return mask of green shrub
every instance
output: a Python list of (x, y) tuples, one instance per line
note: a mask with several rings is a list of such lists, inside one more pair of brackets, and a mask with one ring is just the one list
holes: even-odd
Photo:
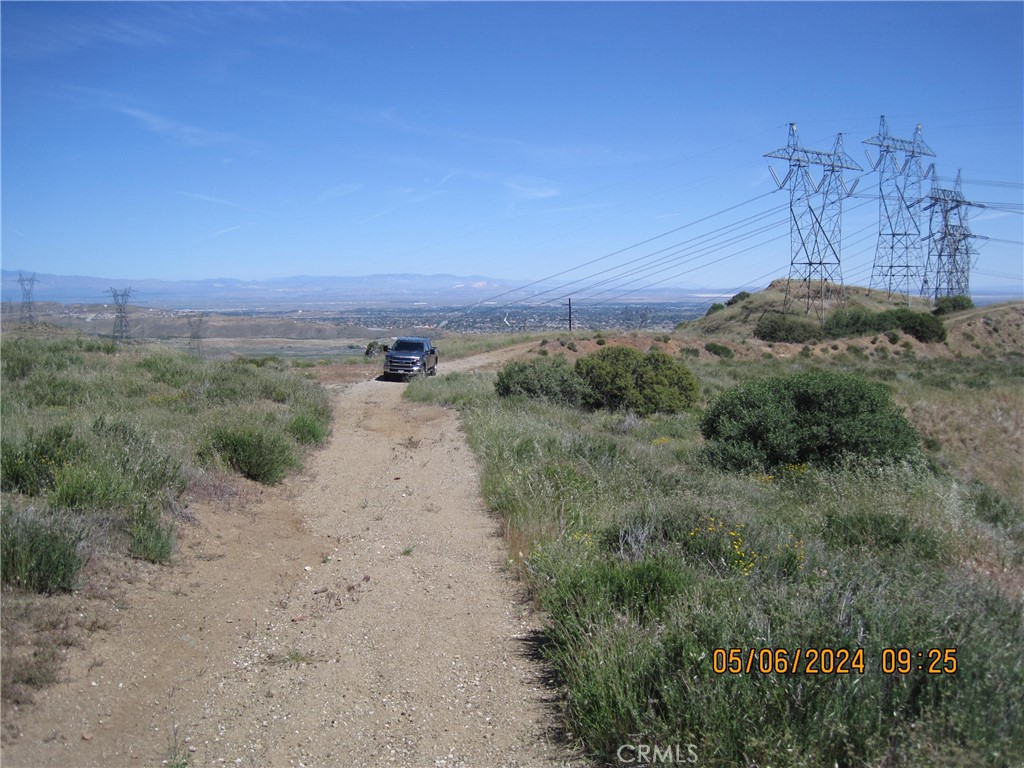
[(51, 428), (37, 438), (32, 431), (20, 446), (5, 438), (0, 443), (0, 489), (10, 492), (17, 492), (32, 496), (39, 496), (54, 485), (55, 476), (59, 469), (75, 461), (85, 452), (86, 444), (74, 435), (74, 428), (69, 424), (61, 424)]
[(18, 381), (28, 377), (33, 371), (59, 372), (82, 367), (85, 361), (80, 353), (97, 352), (114, 355), (118, 348), (112, 341), (98, 341), (81, 338), (45, 339), (17, 337), (10, 340), (5, 339), (1, 342), (0, 369), (4, 380), (10, 382)]
[(287, 432), (301, 445), (321, 445), (326, 441), (328, 432), (326, 423), (309, 412), (296, 414), (287, 425)]
[(575, 370), (588, 388), (584, 401), (589, 407), (629, 410), (643, 417), (657, 412), (674, 413), (691, 406), (696, 402), (699, 392), (695, 377), (685, 366), (660, 350), (652, 350), (645, 355), (630, 347), (613, 347), (590, 354), (577, 360)]
[(155, 563), (163, 563), (168, 561), (173, 553), (174, 545), (174, 529), (172, 524), (162, 524), (158, 513), (143, 513), (135, 516), (130, 522), (128, 527), (129, 541), (129, 550), (134, 557)]
[(752, 295), (747, 291), (741, 291), (726, 301), (725, 306), (732, 306), (750, 297)]
[(811, 320), (795, 316), (776, 313), (769, 313), (762, 316), (758, 321), (754, 330), (754, 336), (759, 339), (770, 342), (801, 343), (817, 343), (822, 339), (823, 335), (821, 326)]
[(712, 314), (720, 311), (724, 309), (726, 305), (721, 303), (716, 302), (716, 303), (711, 304), (707, 311), (705, 316), (708, 316)]
[(76, 588), (79, 574), (87, 559), (84, 549), (87, 532), (82, 520), (66, 516), (43, 515), (32, 509), (18, 511), (4, 510), (0, 519), (0, 566), (3, 584), (43, 593), (67, 592)]
[(903, 307), (895, 310), (890, 310), (880, 313), (880, 325), (885, 325), (879, 330), (887, 330), (891, 328), (898, 328), (922, 343), (938, 343), (946, 340), (947, 332), (940, 318), (925, 312), (916, 312)]
[(956, 296), (947, 296), (936, 298), (933, 314), (939, 316), (965, 310), (974, 308), (975, 305), (969, 296), (961, 295)]
[(855, 306), (853, 307), (836, 309), (826, 318), (823, 326), (825, 337), (830, 338), (837, 338), (866, 335), (880, 331), (877, 320), (879, 314), (863, 307)]
[(502, 397), (510, 397), (519, 395), (577, 407), (583, 403), (586, 392), (586, 385), (573, 369), (569, 367), (563, 357), (551, 360), (514, 361), (507, 364), (499, 373), (495, 383), (495, 392)]
[(249, 424), (217, 426), (210, 432), (210, 446), (233, 469), (249, 479), (272, 485), (281, 482), (290, 470), (297, 468), (299, 464), (291, 443), (284, 434), (260, 426)]
[(1010, 499), (1002, 496), (996, 491), (981, 481), (974, 481), (970, 487), (970, 499), (973, 503), (976, 517), (990, 524), (1008, 527), (1024, 525), (1024, 512), (1019, 505)]
[(705, 350), (718, 357), (726, 359), (730, 359), (734, 357), (734, 354), (732, 349), (724, 345), (713, 342), (707, 342), (704, 346)]
[(713, 464), (730, 469), (765, 469), (798, 464), (835, 464), (848, 455), (880, 459), (899, 459), (913, 454), (920, 443), (919, 435), (893, 404), (884, 385), (868, 382), (856, 375), (821, 371), (809, 371), (792, 375), (769, 377), (749, 381), (720, 396), (705, 413), (699, 428), (708, 442), (704, 449), (705, 455)]
[(176, 352), (162, 351), (146, 355), (143, 359), (138, 362), (137, 366), (151, 375), (153, 381), (177, 388), (183, 387), (195, 377), (200, 364), (196, 359)]
[(925, 312), (917, 312), (905, 307), (878, 312), (874, 312), (862, 307), (854, 307), (846, 309), (837, 309), (824, 322), (824, 334), (829, 338), (837, 338), (890, 332), (899, 329), (924, 343), (940, 342), (946, 339), (946, 331), (940, 319)]

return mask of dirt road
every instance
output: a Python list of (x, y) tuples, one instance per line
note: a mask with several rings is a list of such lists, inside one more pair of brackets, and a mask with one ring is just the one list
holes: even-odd
[[(564, 748), (553, 739), (554, 706), (533, 653), (536, 621), (504, 566), (505, 554), (496, 523), (479, 500), (477, 471), (454, 412), (402, 400), (403, 384), (370, 380), (333, 387), (336, 419), (330, 443), (313, 457), (305, 472), (273, 490), (248, 484), (230, 494), (215, 489), (190, 507), (198, 522), (187, 526), (176, 566), (124, 569), (134, 582), (113, 588), (108, 600), (81, 599), (80, 611), (93, 611), (106, 629), (93, 634), (84, 648), (70, 649), (64, 679), (14, 718), (20, 733), (2, 746), (4, 766), (238, 765), (277, 766), (545, 767), (570, 764)], [(493, 354), (444, 366), (449, 371), (494, 363)]]

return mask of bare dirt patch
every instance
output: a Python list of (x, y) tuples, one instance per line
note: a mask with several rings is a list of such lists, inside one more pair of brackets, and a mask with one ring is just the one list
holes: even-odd
[[(353, 383), (332, 382), (337, 417), (332, 438), (303, 474), (271, 489), (235, 480), (231, 490), (206, 489), (188, 509), (197, 522), (183, 526), (177, 561), (171, 568), (124, 563), (99, 580), (110, 593), (70, 596), (79, 615), (96, 614), (93, 634), (66, 648), (59, 682), (5, 712), (4, 764), (14, 766), (154, 765), (177, 759), (179, 765), (338, 766), (554, 766), (571, 762), (553, 730), (555, 705), (534, 652), (537, 622), (507, 569), (497, 524), (478, 496), (479, 477), (453, 411), (403, 401), (403, 384), (375, 380), (376, 366), (340, 366), (333, 375)], [(494, 354), (450, 364), (449, 371), (497, 363)]]

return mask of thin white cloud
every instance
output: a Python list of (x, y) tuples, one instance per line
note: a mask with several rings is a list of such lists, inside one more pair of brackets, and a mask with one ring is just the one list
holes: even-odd
[(253, 144), (250, 141), (229, 133), (214, 131), (182, 122), (133, 107), (121, 106), (116, 108), (117, 111), (136, 120), (147, 130), (158, 135), (167, 137), (179, 143), (194, 146), (205, 146), (221, 144)]
[(579, 144), (573, 145), (541, 144), (521, 139), (495, 135), (487, 135), (451, 128), (415, 123), (402, 116), (396, 108), (390, 107), (379, 111), (355, 117), (355, 121), (371, 123), (406, 133), (454, 142), (468, 142), (483, 146), (497, 148), (502, 151), (515, 153), (533, 160), (573, 165), (614, 164), (633, 163), (648, 159), (644, 156), (622, 152), (599, 144)]
[(175, 194), (192, 199), (224, 205), (239, 208), (244, 207), (239, 204), (230, 200), (211, 195), (193, 192), (171, 190)]
[(241, 229), (246, 226), (250, 226), (252, 224), (245, 224), (241, 225), (237, 225), (226, 228), (218, 231), (210, 235), (210, 239), (216, 238), (233, 231)]
[(402, 194), (407, 194), (412, 196), (395, 204), (361, 219), (351, 222), (353, 225), (360, 225), (384, 216), (409, 205), (421, 203), (444, 194), (444, 191), (430, 191), (419, 193), (416, 190), (410, 189), (397, 190)]
[(241, 229), (252, 226), (257, 222), (247, 222), (239, 225), (234, 225), (203, 236), (193, 241), (192, 244), (194, 245), (218, 238), (222, 236)]
[(4, 56), (31, 59), (72, 54), (81, 50), (113, 47), (150, 48), (169, 45), (184, 38), (213, 34), (245, 18), (259, 18), (267, 16), (260, 3), (158, 3), (129, 2), (100, 4), (72, 3), (61, 14), (52, 13), (45, 16), (45, 22), (40, 22), (34, 10), (17, 9), (4, 14)]
[(1015, 216), (1019, 216), (1019, 213), (1012, 213), (1008, 211), (990, 210), (969, 218), (969, 224), (973, 224), (986, 221), (990, 221)]
[(326, 190), (317, 197), (318, 202), (326, 202), (335, 199), (353, 194), (364, 186), (359, 183), (345, 183), (330, 188)]
[(516, 176), (503, 180), (503, 185), (518, 197), (525, 199), (544, 199), (558, 196), (561, 192), (554, 183), (548, 180), (534, 177)]

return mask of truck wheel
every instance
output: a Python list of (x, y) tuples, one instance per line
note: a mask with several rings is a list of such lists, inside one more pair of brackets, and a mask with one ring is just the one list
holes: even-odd
[(436, 365), (432, 366), (428, 372), (429, 377), (430, 376), (436, 376), (437, 371), (436, 370)]

